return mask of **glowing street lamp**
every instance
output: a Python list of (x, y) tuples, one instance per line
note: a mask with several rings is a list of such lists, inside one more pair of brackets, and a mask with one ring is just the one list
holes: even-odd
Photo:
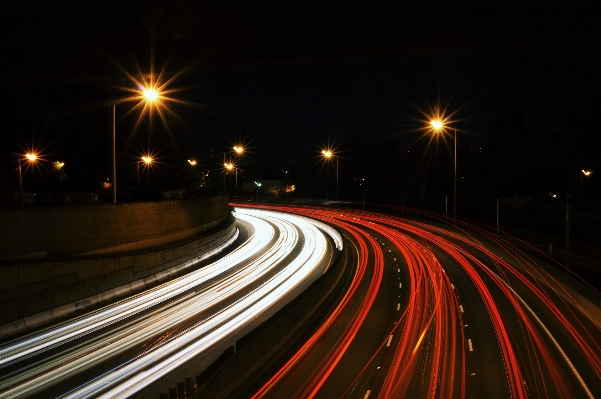
[(585, 176), (589, 176), (594, 172), (586, 170), (582, 170), (583, 175)]
[[(116, 106), (117, 102), (113, 102), (112, 144), (112, 202), (116, 203), (117, 184), (116, 183)], [(160, 97), (160, 91), (154, 88), (150, 87), (146, 87), (141, 89), (139, 94), (141, 95), (141, 102), (145, 102), (148, 104), (152, 104), (156, 102)], [(143, 161), (149, 164), (150, 162)]]
[(339, 172), (338, 166), (338, 162), (339, 156), (335, 156), (333, 152), (331, 150), (327, 149), (321, 152), (326, 160), (329, 160), (335, 157), (336, 159), (336, 199), (338, 202), (339, 198), (339, 181), (338, 176), (339, 178), (338, 170)]
[(136, 163), (137, 167), (137, 182), (136, 186), (137, 196), (137, 200), (138, 202), (140, 197), (139, 194), (139, 190), (140, 170), (140, 164), (143, 163), (148, 167), (152, 164), (153, 160), (152, 156), (147, 155), (146, 156), (142, 156)]
[(188, 162), (191, 166), (195, 166), (197, 165), (197, 161), (195, 160), (188, 160)]
[[(456, 197), (457, 187), (456, 183), (457, 171), (457, 146), (456, 133), (456, 129), (454, 128), (454, 167), (453, 190), (453, 216), (456, 217)], [(436, 134), (440, 134), (444, 132), (445, 128), (444, 121), (440, 119), (432, 119), (430, 122), (431, 130)]]
[[(241, 146), (234, 146), (233, 149), (238, 157), (242, 156), (243, 152), (244, 152), (244, 148), (240, 145)], [(236, 167), (235, 180), (235, 194), (237, 197), (237, 169)]]
[(22, 161), (26, 161), (32, 164), (36, 162), (39, 156), (35, 153), (30, 153), (32, 152), (24, 154), (24, 158), (19, 158), (17, 163), (18, 163), (19, 186), (20, 198), (20, 207), (24, 209), (24, 197), (22, 179), (22, 167), (21, 165)]
[(146, 100), (152, 102), (158, 99), (159, 95), (159, 92), (156, 90), (152, 88), (147, 88), (143, 90), (143, 95)]
[(231, 172), (234, 168), (234, 164), (230, 162), (231, 163), (224, 163), (225, 170), (224, 177), (224, 193), (226, 190), (226, 179), (227, 173)]

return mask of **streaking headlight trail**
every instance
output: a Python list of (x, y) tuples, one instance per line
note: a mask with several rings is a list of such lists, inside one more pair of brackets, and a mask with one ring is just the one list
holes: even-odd
[[(73, 387), (61, 397), (70, 398), (101, 397), (127, 397), (235, 334), (292, 291), (321, 265), (329, 245), (322, 231), (307, 219), (286, 214), (249, 209), (236, 209), (236, 217), (255, 231), (244, 244), (221, 259), (198, 270), (135, 296), (40, 332), (6, 344), (0, 348), (0, 367), (12, 369), (0, 382), (0, 398), (11, 398), (41, 392), (50, 385), (63, 381), (85, 370), (110, 362), (110, 368), (88, 382)], [(137, 354), (125, 356), (134, 344), (146, 343)], [(341, 243), (340, 237), (334, 229), (328, 232), (336, 244)], [(148, 312), (142, 317), (134, 317), (141, 312)], [(114, 363), (123, 357), (127, 359)]]

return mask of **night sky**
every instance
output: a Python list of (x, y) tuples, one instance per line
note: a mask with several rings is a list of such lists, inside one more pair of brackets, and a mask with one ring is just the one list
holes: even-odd
[[(162, 70), (167, 78), (178, 75), (169, 88), (176, 89), (172, 96), (188, 104), (172, 104), (166, 127), (157, 119), (150, 125), (145, 118), (133, 133), (137, 112), (127, 115), (130, 104), (118, 104), (119, 164), (126, 164), (148, 149), (162, 156), (164, 164), (196, 156), (208, 168), (240, 141), (249, 147), (245, 165), (250, 169), (295, 169), (300, 183), (313, 184), (299, 174), (307, 173), (308, 158), (319, 164), (319, 151), (327, 144), (337, 147), (348, 188), (359, 172), (348, 166), (367, 156), (350, 149), (349, 139), (359, 147), (397, 147), (397, 152), (418, 151), (422, 163), (426, 149), (417, 139), (425, 117), (420, 113), (440, 104), (452, 112), (462, 151), (477, 147), (489, 152), (501, 149), (493, 134), (503, 118), (528, 141), (528, 149), (519, 156), (541, 159), (552, 153), (539, 144), (554, 136), (556, 142), (570, 139), (569, 120), (579, 119), (584, 127), (596, 117), (600, 92), (601, 30), (598, 20), (601, 9), (591, 3), (574, 6), (541, 3), (519, 4), (410, 5), (297, 2), (253, 2), (243, 5), (175, 1), (171, 2), (94, 1), (90, 2), (2, 2), (0, 6), (0, 101), (2, 108), (2, 158), (6, 160), (33, 141), (72, 166), (71, 179), (90, 187), (109, 170), (110, 101), (126, 94), (119, 87), (134, 87), (126, 75)], [(577, 190), (580, 164), (601, 170), (594, 151), (583, 155), (574, 149), (574, 172), (558, 179), (550, 178), (536, 187), (537, 192)], [(439, 148), (439, 160), (420, 168), (430, 183), (424, 195), (439, 196), (448, 188), (448, 150)], [(516, 181), (510, 169), (496, 180), (507, 182), (499, 193), (488, 187), (491, 195), (531, 194), (532, 180)], [(406, 168), (389, 172), (406, 182), (393, 192), (382, 194), (382, 198), (402, 199), (404, 190), (417, 191), (415, 172)], [(461, 174), (487, 174), (464, 157)], [(510, 152), (496, 156), (501, 162), (514, 163)], [(402, 162), (380, 158), (381, 168)], [(444, 181), (444, 191), (430, 187)], [(474, 184), (484, 184), (485, 178), (479, 175)]]

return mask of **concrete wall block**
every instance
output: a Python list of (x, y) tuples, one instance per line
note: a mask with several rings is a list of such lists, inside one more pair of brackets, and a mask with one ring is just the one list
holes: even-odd
[(92, 296), (96, 294), (97, 294), (96, 279), (92, 278), (83, 281), (83, 298)]
[(119, 268), (122, 269), (128, 268), (131, 267), (133, 268), (134, 263), (134, 259), (133, 255), (128, 255), (130, 256), (120, 256), (119, 259)]
[(77, 299), (77, 283), (74, 283), (67, 287), (69, 292), (71, 302), (75, 302)]
[(140, 254), (134, 255), (134, 259), (133, 272), (135, 273), (143, 270), (146, 269), (147, 261), (147, 255), (149, 254), (144, 253)]
[(49, 292), (48, 298), (50, 299), (48, 305), (49, 306), (45, 306), (46, 309), (50, 309), (58, 307), (69, 303), (70, 299), (69, 290), (65, 287), (56, 288)]
[(0, 274), (3, 278), (0, 278), (0, 291), (6, 290), (8, 289), (17, 287), (19, 283), (19, 265), (0, 265)]
[(56, 284), (55, 278), (50, 280), (43, 281), (36, 283), (30, 284), (23, 287), (27, 289), (27, 296), (34, 296), (42, 293), (50, 289), (54, 288), (53, 284)]
[(61, 286), (73, 285), (74, 284), (77, 282), (77, 274), (75, 273), (71, 273), (73, 274), (68, 274), (60, 277), (59, 281), (60, 281)]
[(185, 250), (184, 246), (179, 246), (174, 248), (173, 249), (173, 259), (178, 259), (184, 256)]
[(107, 277), (109, 281), (109, 288), (115, 288), (127, 284), (132, 281), (132, 269), (121, 269), (121, 270), (108, 274)]
[[(38, 312), (38, 307), (39, 301), (37, 301), (35, 297), (26, 297), (22, 298), (17, 302), (15, 304), (19, 310), (19, 317), (23, 318), (34, 314)], [(25, 323), (27, 324), (27, 320)]]
[(144, 274), (142, 270), (141, 272), (135, 273), (134, 272), (131, 276), (131, 280), (129, 281), (134, 281), (140, 279), (144, 277)]
[(7, 290), (8, 295), (9, 297), (9, 301), (12, 301), (20, 299), (28, 296), (28, 288), (27, 286), (24, 286), (13, 289)]
[(107, 274), (104, 274), (104, 275), (96, 277), (95, 276), (97, 292), (101, 293), (111, 288), (109, 285), (109, 279), (107, 278)]
[(41, 263), (25, 263), (19, 265), (19, 286), (22, 286), (45, 280), (46, 278), (44, 275), (44, 269)]
[[(19, 311), (17, 303), (7, 303), (3, 308), (2, 312), (0, 312), (0, 324), (8, 323), (15, 320), (19, 318)], [(4, 331), (0, 330), (0, 340), (2, 337)], [(10, 330), (10, 326), (9, 325), (7, 329)]]
[(95, 276), (98, 271), (98, 267), (100, 263), (99, 260), (89, 259), (82, 259), (77, 261), (77, 281), (84, 281)]
[(156, 252), (148, 253), (147, 256), (146, 270), (160, 264), (162, 264), (164, 261), (165, 256), (164, 251), (158, 251)]
[(120, 259), (118, 258), (112, 257), (108, 257), (104, 259), (106, 259), (106, 263), (102, 265), (104, 266), (103, 273), (104, 274), (116, 271), (120, 269)]
[(173, 260), (173, 248), (169, 248), (164, 250), (164, 256), (165, 256), (164, 260), (165, 262), (169, 262), (169, 261)]
[(3, 303), (9, 302), (9, 294), (8, 290), (4, 290), (6, 291), (0, 291), (0, 304), (5, 304)]
[(77, 271), (77, 265), (75, 261), (70, 260), (68, 261), (61, 261), (53, 262), (54, 274), (56, 276), (62, 276), (71, 274), (75, 274)]

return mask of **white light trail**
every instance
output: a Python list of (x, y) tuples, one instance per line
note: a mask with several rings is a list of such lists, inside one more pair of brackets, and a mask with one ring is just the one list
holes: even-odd
[[(236, 216), (254, 227), (254, 234), (245, 244), (223, 258), (203, 268), (151, 290), (52, 328), (5, 345), (0, 348), (0, 367), (22, 360), (80, 337), (88, 341), (45, 362), (41, 361), (0, 382), (0, 398), (9, 398), (33, 394), (48, 385), (80, 372), (128, 350), (133, 343), (148, 341), (160, 342), (147, 347), (143, 353), (67, 394), (64, 398), (100, 397), (123, 397), (131, 394), (240, 331), (268, 308), (283, 298), (309, 276), (325, 257), (327, 242), (322, 232), (312, 222), (287, 214), (246, 209), (237, 209)], [(156, 340), (177, 325), (214, 306), (218, 309), (194, 322), (190, 326), (166, 340)], [(132, 318), (115, 329), (87, 339), (85, 335), (127, 318)], [(298, 255), (287, 263), (283, 263), (297, 246), (300, 231), (305, 241)], [(161, 307), (149, 316), (134, 318), (137, 313), (157, 304)], [(243, 295), (235, 300), (227, 300), (237, 293)], [(333, 228), (328, 234), (338, 233)], [(279, 232), (277, 238), (273, 225)], [(177, 300), (170, 299), (180, 295)]]

